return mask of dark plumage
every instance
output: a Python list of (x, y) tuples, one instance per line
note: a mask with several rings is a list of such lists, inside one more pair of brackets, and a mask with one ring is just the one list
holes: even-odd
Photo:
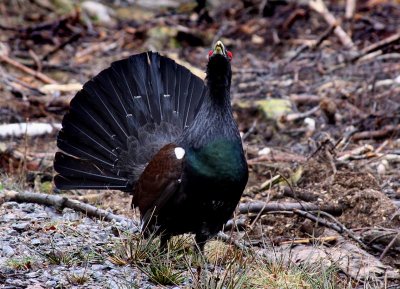
[(144, 53), (116, 62), (84, 85), (71, 102), (70, 110), (63, 120), (63, 127), (58, 136), (58, 147), (63, 151), (56, 154), (54, 166), (58, 173), (55, 177), (55, 185), (61, 189), (117, 189), (133, 193), (133, 205), (139, 208), (145, 232), (155, 232), (161, 235), (161, 246), (165, 246), (170, 236), (185, 233), (196, 233), (196, 241), (202, 250), (206, 241), (217, 233), (231, 216), (247, 183), (248, 171), (237, 126), (233, 118), (230, 102), (231, 69), (230, 62), (231, 55), (219, 40), (209, 55), (206, 86), (203, 81), (170, 59), (151, 52)]

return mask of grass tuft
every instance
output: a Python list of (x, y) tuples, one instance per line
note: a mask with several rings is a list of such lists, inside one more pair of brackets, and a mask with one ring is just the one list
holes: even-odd
[(34, 261), (34, 260), (32, 257), (28, 256), (24, 256), (22, 257), (12, 258), (10, 259), (6, 262), (7, 266), (12, 268), (16, 270), (30, 270)]
[(76, 286), (85, 284), (89, 279), (89, 276), (86, 275), (85, 272), (82, 274), (77, 274), (71, 273), (73, 274), (67, 274), (66, 277), (67, 280), (70, 285), (74, 285)]

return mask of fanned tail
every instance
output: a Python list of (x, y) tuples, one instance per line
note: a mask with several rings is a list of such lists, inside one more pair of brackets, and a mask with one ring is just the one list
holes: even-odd
[(207, 90), (202, 80), (194, 75), (187, 69), (168, 58), (161, 56), (157, 53), (147, 52), (113, 63), (110, 68), (106, 69), (84, 85), (71, 102), (69, 111), (61, 122), (63, 127), (58, 136), (57, 145), (64, 152), (58, 152), (55, 157), (54, 167), (58, 174), (55, 178), (55, 184), (60, 189), (115, 189), (130, 191), (146, 165), (153, 156), (161, 147), (177, 138), (193, 121), (202, 103)]

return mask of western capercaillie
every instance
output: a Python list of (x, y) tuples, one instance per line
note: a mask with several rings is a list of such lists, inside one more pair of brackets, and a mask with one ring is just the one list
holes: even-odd
[(152, 52), (142, 53), (114, 63), (85, 84), (71, 102), (69, 111), (64, 117), (57, 144), (62, 151), (56, 153), (54, 167), (57, 172), (54, 181), (58, 189), (116, 189), (133, 193), (132, 204), (140, 210), (143, 227), (147, 231), (161, 235), (161, 246), (164, 247), (171, 236), (186, 233), (194, 233), (197, 243), (202, 251), (205, 242), (217, 233), (232, 215), (247, 182), (248, 170), (238, 129), (233, 116), (230, 102), (231, 68), (230, 62), (232, 55), (219, 40), (209, 53), (206, 83), (172, 60)]

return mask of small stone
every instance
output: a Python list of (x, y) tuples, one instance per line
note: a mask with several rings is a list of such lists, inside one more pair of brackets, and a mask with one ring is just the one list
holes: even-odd
[(44, 219), (48, 217), (48, 215), (44, 212), (40, 212), (38, 213), (31, 213), (26, 216), (27, 217), (31, 219)]
[(8, 245), (3, 245), (2, 250), (2, 252), (4, 256), (9, 257), (13, 256), (15, 254), (15, 250), (11, 247)]
[(21, 206), (22, 211), (23, 211), (27, 213), (32, 213), (34, 212), (36, 208), (35, 204), (28, 203), (25, 203), (21, 204)]
[(98, 271), (103, 270), (107, 268), (107, 266), (100, 264), (93, 264), (91, 268), (93, 269), (91, 270)]
[(41, 271), (39, 270), (37, 271), (30, 272), (25, 274), (26, 277), (31, 278), (36, 278), (40, 276), (41, 275)]
[(81, 219), (81, 217), (79, 213), (73, 212), (69, 213), (68, 211), (68, 213), (64, 213), (63, 215), (63, 219), (70, 222), (77, 221)]
[(38, 245), (42, 243), (40, 239), (34, 238), (36, 239), (32, 239), (31, 242), (32, 245)]
[(89, 16), (94, 18), (99, 22), (105, 24), (111, 24), (113, 21), (111, 17), (114, 13), (114, 11), (110, 8), (101, 3), (100, 3), (93, 1), (84, 1), (81, 5), (82, 10), (86, 12)]
[(30, 224), (26, 222), (22, 222), (24, 223), (13, 223), (11, 226), (13, 229), (19, 232), (21, 232), (25, 231), (29, 228)]
[(27, 284), (23, 281), (22, 280), (14, 279), (8, 278), (10, 279), (6, 279), (6, 283), (10, 285), (11, 285), (21, 288), (25, 288)]
[(55, 287), (57, 283), (57, 281), (51, 280), (50, 280), (45, 283), (45, 284), (47, 288), (55, 288)]
[(6, 223), (12, 220), (18, 219), (17, 218), (17, 216), (15, 214), (9, 213), (2, 216), (2, 221)]
[(4, 209), (11, 209), (16, 208), (20, 205), (16, 202), (10, 201), (12, 202), (7, 202), (2, 205)]

